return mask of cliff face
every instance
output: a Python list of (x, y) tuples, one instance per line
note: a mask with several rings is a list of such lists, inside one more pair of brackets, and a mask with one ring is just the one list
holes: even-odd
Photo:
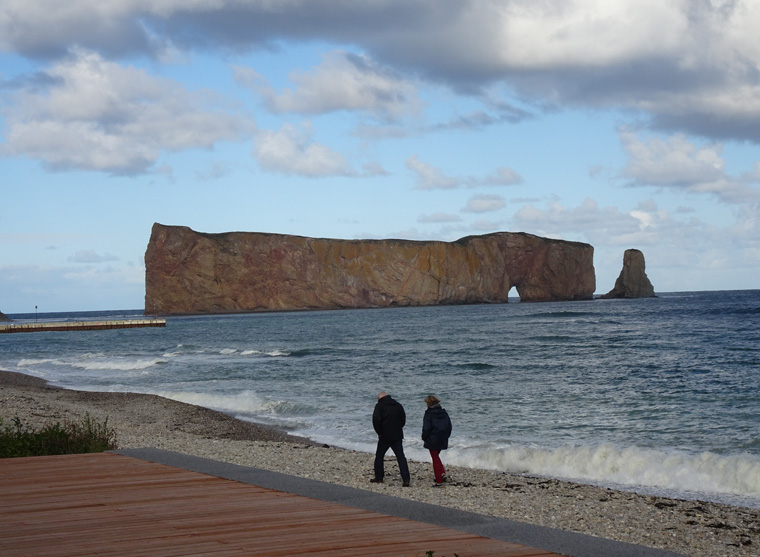
[(155, 223), (145, 255), (146, 275), (145, 313), (157, 314), (384, 307), (507, 302), (509, 290), (514, 286), (523, 301), (591, 300), (595, 287), (592, 245), (548, 239), (522, 233), (497, 233), (463, 238), (455, 242), (392, 240), (340, 240), (260, 233), (234, 232), (219, 234), (198, 233), (186, 227), (168, 226)]
[(616, 281), (612, 290), (600, 298), (604, 299), (617, 298), (630, 298), (655, 297), (655, 291), (645, 271), (645, 261), (643, 253), (639, 250), (635, 249), (629, 249), (624, 252), (623, 267), (619, 276)]
[(0, 322), (7, 322), (12, 321), (6, 315), (1, 312), (0, 313)]

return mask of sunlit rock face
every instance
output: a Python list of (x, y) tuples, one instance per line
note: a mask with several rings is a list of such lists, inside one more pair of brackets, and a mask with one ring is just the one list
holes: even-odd
[(655, 297), (655, 293), (654, 288), (646, 274), (645, 269), (645, 261), (643, 253), (639, 250), (635, 249), (629, 249), (624, 252), (623, 267), (619, 276), (616, 281), (613, 290), (600, 297), (605, 299), (614, 298), (632, 298)]
[(145, 255), (146, 275), (145, 312), (151, 314), (180, 314), (441, 305), (507, 302), (510, 289), (514, 286), (522, 301), (591, 300), (595, 287), (593, 247), (587, 244), (542, 238), (530, 234), (501, 232), (480, 236), (469, 236), (453, 242), (397, 240), (343, 240), (248, 232), (200, 233), (183, 226), (167, 226), (155, 223)]

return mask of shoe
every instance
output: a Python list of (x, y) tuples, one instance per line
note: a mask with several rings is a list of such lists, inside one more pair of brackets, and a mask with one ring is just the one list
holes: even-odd
[(441, 483), (434, 483), (432, 487), (443, 487), (443, 484)]
[(384, 479), (383, 478), (379, 478), (375, 477), (370, 479), (370, 483), (383, 483)]
[(448, 482), (448, 480), (446, 474), (443, 474), (442, 477), (442, 482), (444, 483)]
[(410, 487), (410, 483), (409, 481), (405, 481), (404, 483), (403, 481), (402, 487)]

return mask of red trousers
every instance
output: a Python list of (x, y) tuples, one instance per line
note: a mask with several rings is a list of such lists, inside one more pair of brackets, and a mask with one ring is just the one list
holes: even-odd
[(435, 482), (439, 484), (443, 482), (443, 477), (445, 474), (445, 470), (440, 458), (440, 451), (430, 449), (429, 451), (432, 458), (434, 474), (435, 476)]

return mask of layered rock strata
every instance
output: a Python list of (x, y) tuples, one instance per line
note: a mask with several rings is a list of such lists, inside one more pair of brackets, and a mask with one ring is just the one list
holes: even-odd
[(469, 236), (453, 242), (397, 240), (338, 240), (263, 233), (235, 232), (216, 234), (199, 233), (183, 226), (168, 226), (155, 223), (145, 255), (146, 275), (145, 312), (151, 314), (176, 314), (439, 305), (507, 302), (510, 289), (515, 287), (522, 301), (591, 300), (595, 287), (592, 245), (542, 238), (530, 234), (502, 232), (480, 236)]
[(645, 269), (645, 260), (644, 255), (640, 250), (634, 249), (629, 249), (624, 252), (623, 267), (619, 276), (616, 281), (612, 290), (600, 298), (604, 299), (619, 298), (631, 298), (656, 297), (654, 288), (646, 274)]

